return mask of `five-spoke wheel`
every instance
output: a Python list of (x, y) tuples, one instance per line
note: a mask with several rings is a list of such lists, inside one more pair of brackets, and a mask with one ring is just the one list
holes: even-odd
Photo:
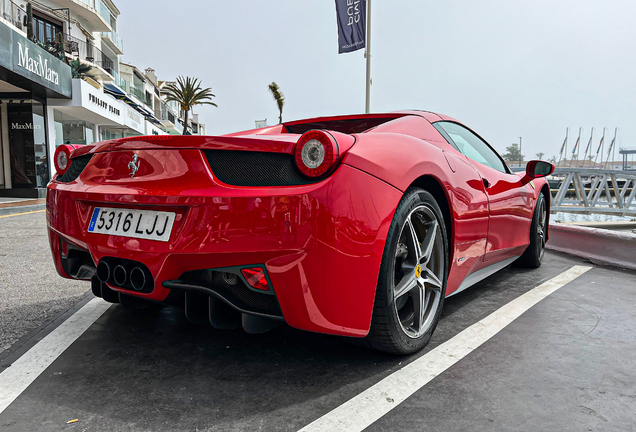
[(448, 268), (448, 243), (443, 214), (436, 200), (429, 192), (422, 189), (411, 189), (406, 192), (397, 208), (387, 237), (377, 289), (371, 328), (366, 340), (374, 348), (393, 353), (406, 354), (414, 352), (422, 348), (429, 340), (439, 319), (444, 301)]
[(417, 338), (426, 333), (432, 324), (442, 294), (444, 273), (444, 246), (438, 220), (431, 208), (426, 205), (420, 205), (411, 211), (407, 217), (401, 231), (395, 255), (395, 273), (393, 293), (393, 303), (401, 325), (404, 332), (411, 338)]

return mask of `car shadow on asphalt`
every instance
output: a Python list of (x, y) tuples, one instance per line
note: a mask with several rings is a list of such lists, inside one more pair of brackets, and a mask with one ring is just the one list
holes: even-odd
[[(85, 421), (97, 430), (111, 428), (113, 424), (126, 424), (134, 430), (136, 425), (145, 430), (172, 430), (164, 428), (177, 422), (186, 430), (224, 425), (239, 429), (256, 429), (261, 426), (267, 430), (299, 428), (334, 408), (447, 340), (510, 301), (574, 264), (569, 258), (556, 255), (539, 272), (509, 268), (461, 294), (447, 299), (442, 318), (429, 345), (420, 353), (403, 357), (373, 351), (354, 344), (347, 338), (304, 332), (284, 325), (264, 334), (250, 335), (241, 330), (217, 330), (208, 325), (197, 325), (189, 322), (181, 309), (169, 307), (130, 310), (120, 305), (113, 306), (37, 379), (28, 392), (31, 404), (20, 404), (15, 415), (30, 416), (34, 424), (46, 424), (52, 414), (50, 409), (42, 410), (37, 407), (54, 404), (55, 415), (73, 415), (81, 411)], [(285, 427), (277, 422), (282, 418), (287, 419)]]

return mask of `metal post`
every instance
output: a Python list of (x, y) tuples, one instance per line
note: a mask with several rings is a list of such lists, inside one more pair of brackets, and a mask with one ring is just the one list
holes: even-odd
[(582, 126), (579, 130), (579, 136), (577, 142), (578, 143), (577, 148), (577, 164), (580, 156), (580, 141), (583, 127), (582, 129)]
[(563, 144), (560, 152), (559, 159), (557, 163), (557, 167), (559, 167), (562, 159), (562, 155), (565, 154), (566, 156), (566, 161), (567, 159), (567, 145), (569, 133), (569, 127), (567, 127), (566, 130), (566, 137)]
[(602, 162), (603, 157), (604, 143), (605, 133), (606, 127), (603, 128), (603, 133), (599, 146), (597, 150), (596, 155), (594, 162), (594, 164), (596, 164), (598, 157), (600, 151), (601, 154), (601, 164)]
[(520, 159), (519, 163), (519, 167), (521, 167), (521, 163), (523, 158), (521, 151), (522, 147), (522, 137), (518, 137), (520, 138), (519, 143), (519, 150), (520, 154), (519, 159)]
[[(614, 145), (613, 149), (612, 162), (614, 162), (615, 158), (615, 153), (617, 145), (618, 147), (618, 142), (615, 142)], [(615, 140), (617, 134), (618, 128), (616, 128), (615, 135)], [(612, 165), (613, 167), (613, 164)]]
[(371, 0), (367, 0), (366, 21), (365, 49), (366, 67), (366, 90), (365, 109), (365, 113), (370, 113), (370, 97), (371, 75)]

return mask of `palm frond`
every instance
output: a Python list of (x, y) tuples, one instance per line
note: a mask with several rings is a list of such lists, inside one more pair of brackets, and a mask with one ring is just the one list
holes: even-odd
[(282, 113), (285, 101), (285, 97), (280, 88), (276, 82), (272, 82), (268, 87), (277, 105), (279, 112), (279, 123), (282, 123)]
[[(217, 107), (217, 104), (211, 100), (216, 96), (211, 92), (211, 88), (202, 88), (199, 78), (178, 76), (176, 82), (168, 83), (165, 87), (166, 94), (164, 98), (166, 102), (176, 102), (186, 114), (185, 120), (187, 121), (188, 112), (196, 105), (211, 105)], [(187, 124), (184, 128), (184, 134), (187, 134)]]

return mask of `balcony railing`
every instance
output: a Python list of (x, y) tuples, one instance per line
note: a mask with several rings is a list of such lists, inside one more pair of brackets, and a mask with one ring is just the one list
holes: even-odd
[(101, 67), (103, 69), (111, 75), (114, 73), (114, 62), (100, 50), (96, 47), (89, 43), (80, 39), (68, 35), (64, 35), (64, 48), (65, 52), (76, 58), (87, 61)]
[(113, 71), (111, 74), (115, 79), (115, 84), (121, 88), (124, 92), (127, 92), (127, 83), (121, 76), (117, 71)]
[(121, 51), (123, 51), (123, 41), (116, 32), (102, 32), (102, 35), (110, 38)]
[(26, 31), (24, 27), (24, 17), (26, 16), (26, 12), (21, 8), (10, 0), (0, 0), (0, 15), (7, 21), (13, 24), (18, 29)]
[(176, 124), (176, 116), (169, 110), (168, 106), (164, 103), (162, 103), (161, 106), (161, 120), (164, 121), (168, 121), (173, 124)]
[(146, 97), (144, 90), (137, 87), (132, 83), (131, 82), (128, 86), (128, 93), (133, 95), (136, 97), (145, 104), (149, 105), (149, 102)]
[(102, 0), (79, 0), (83, 3), (97, 11), (108, 24), (112, 26), (111, 13), (107, 6), (104, 4)]

